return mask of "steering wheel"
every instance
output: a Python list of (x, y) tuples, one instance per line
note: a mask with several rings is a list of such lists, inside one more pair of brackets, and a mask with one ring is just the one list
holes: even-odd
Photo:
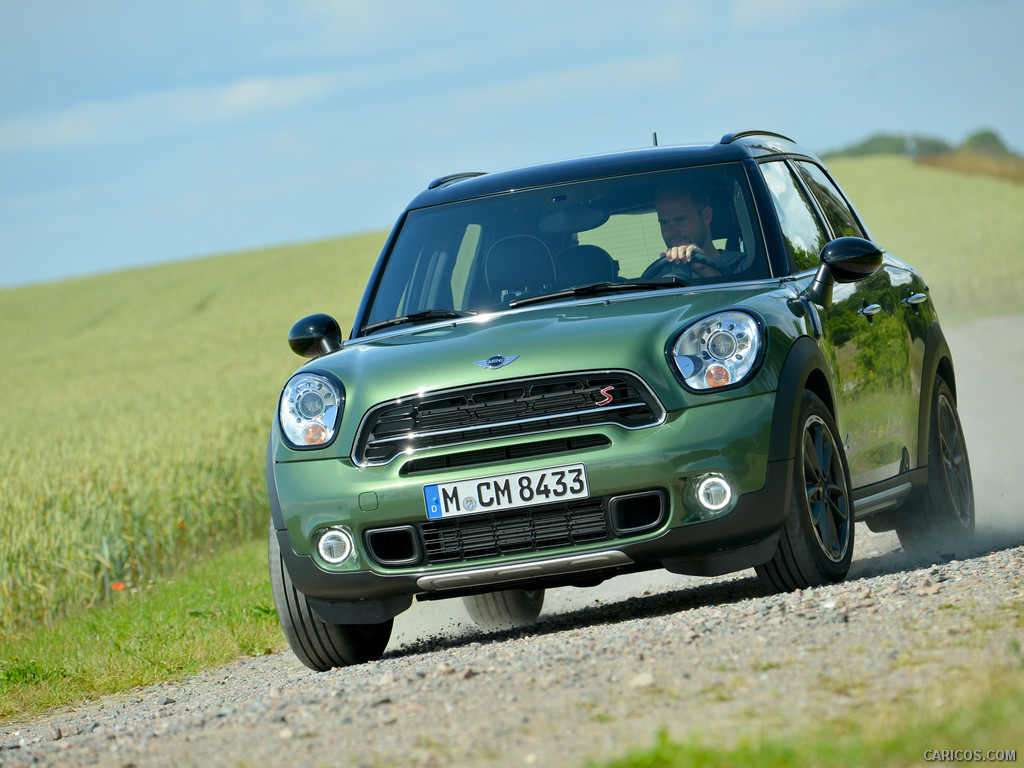
[(694, 276), (691, 269), (690, 264), (682, 262), (673, 262), (662, 256), (646, 268), (642, 274), (640, 279), (649, 279), (672, 275), (691, 280)]

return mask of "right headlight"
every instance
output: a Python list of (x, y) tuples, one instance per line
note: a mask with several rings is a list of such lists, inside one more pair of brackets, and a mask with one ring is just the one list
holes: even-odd
[(753, 316), (741, 311), (718, 312), (702, 319), (682, 330), (671, 347), (671, 356), (686, 386), (694, 390), (711, 390), (738, 385), (750, 376), (761, 354), (763, 342), (762, 334), (759, 323)]
[(324, 376), (311, 373), (299, 373), (290, 379), (283, 390), (279, 406), (279, 419), (282, 433), (292, 447), (302, 449), (323, 447), (334, 440), (344, 403), (343, 389)]

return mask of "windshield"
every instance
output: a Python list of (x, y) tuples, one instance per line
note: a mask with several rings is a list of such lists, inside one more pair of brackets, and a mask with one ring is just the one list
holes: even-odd
[[(459, 313), (498, 311), (525, 299), (597, 284), (613, 284), (603, 289), (614, 291), (621, 284), (642, 282), (655, 288), (659, 277), (674, 276), (663, 285), (690, 285), (756, 279), (770, 275), (746, 177), (739, 162), (705, 167), (626, 176), (526, 190), (410, 211), (389, 253), (365, 322), (367, 326), (400, 318), (427, 318)], [(622, 285), (622, 290), (641, 287)]]

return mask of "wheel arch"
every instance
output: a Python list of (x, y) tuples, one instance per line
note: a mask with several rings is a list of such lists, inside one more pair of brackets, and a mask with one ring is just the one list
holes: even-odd
[(808, 389), (822, 400), (833, 419), (837, 419), (836, 404), (829, 367), (817, 343), (809, 336), (801, 336), (792, 345), (780, 372), (769, 450), (769, 461), (792, 459), (796, 452), (799, 414), (803, 392)]
[(948, 385), (955, 399), (957, 398), (955, 375), (950, 349), (938, 322), (932, 322), (926, 338), (921, 374), (921, 392), (919, 400), (917, 462), (917, 467), (926, 467), (928, 463), (928, 443), (930, 435), (930, 416), (936, 376), (941, 376)]
[(266, 481), (271, 517), (271, 525), (276, 531), (284, 530), (286, 526), (281, 508), (274, 470), (273, 450), (275, 442), (275, 437), (272, 430), (268, 443), (266, 457)]

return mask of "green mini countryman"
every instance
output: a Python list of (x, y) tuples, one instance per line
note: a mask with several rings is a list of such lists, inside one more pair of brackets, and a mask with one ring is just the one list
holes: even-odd
[(462, 598), (471, 617), (483, 626), (517, 625), (537, 619), (546, 587), (591, 586), (620, 574), (658, 568), (707, 577), (753, 567), (768, 589), (790, 590), (841, 581), (851, 565), (856, 522), (895, 532), (908, 550), (952, 546), (972, 535), (975, 521), (972, 481), (957, 410), (954, 366), (924, 280), (913, 268), (874, 242), (865, 223), (820, 161), (785, 137), (764, 132), (728, 134), (715, 144), (634, 150), (490, 174), (466, 173), (439, 178), (414, 199), (393, 229), (374, 268), (347, 341), (330, 315), (310, 315), (290, 329), (290, 348), (309, 359), (284, 385), (268, 445), (269, 565), (275, 603), (287, 641), (302, 663), (317, 670), (373, 660), (384, 654), (395, 618), (417, 599)]

